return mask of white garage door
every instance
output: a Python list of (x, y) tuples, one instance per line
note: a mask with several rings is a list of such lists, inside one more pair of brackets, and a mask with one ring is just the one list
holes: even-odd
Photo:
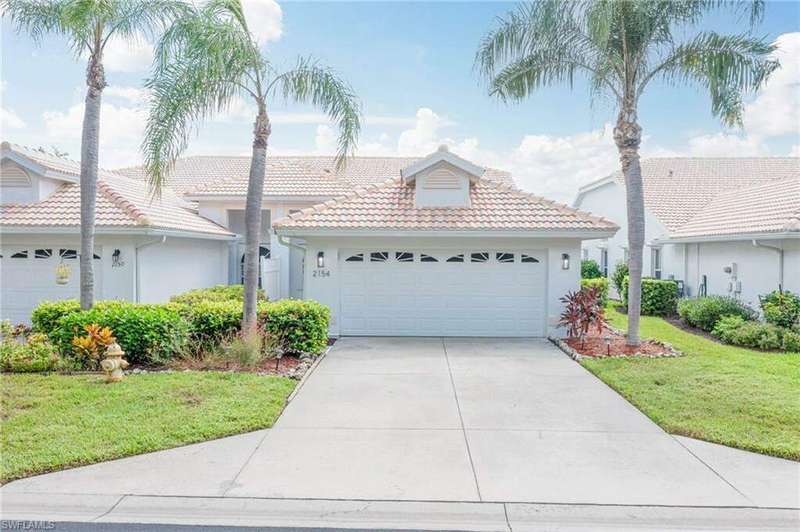
[(460, 251), (368, 249), (364, 250), (343, 250), (340, 255), (341, 289), (341, 334), (348, 335), (491, 336), (544, 336), (546, 258), (541, 251), (470, 250)]
[[(77, 250), (73, 247), (61, 246), (38, 246), (3, 246), (0, 256), (0, 318), (9, 320), (13, 323), (29, 323), (31, 312), (39, 302), (46, 300), (59, 300), (79, 297), (79, 270)], [(56, 284), (56, 266), (62, 261), (70, 266), (71, 271), (68, 283), (64, 285)], [(95, 293), (100, 294), (101, 273), (99, 269), (99, 261), (95, 261)]]

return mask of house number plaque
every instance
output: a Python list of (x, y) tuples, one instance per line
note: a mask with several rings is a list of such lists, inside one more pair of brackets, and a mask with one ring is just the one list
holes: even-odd
[(316, 269), (312, 271), (312, 277), (317, 278), (330, 277), (330, 270), (326, 269)]

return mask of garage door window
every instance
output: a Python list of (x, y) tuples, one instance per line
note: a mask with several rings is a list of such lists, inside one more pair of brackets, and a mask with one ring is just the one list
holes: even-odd
[(363, 262), (364, 260), (364, 255), (363, 253), (360, 253), (352, 255), (346, 259), (346, 262)]
[(59, 250), (59, 254), (60, 258), (65, 259), (77, 259), (77, 251), (74, 249), (65, 249), (63, 248)]
[(389, 256), (389, 252), (373, 252), (371, 253), (370, 254), (370, 262), (384, 262), (388, 261)]
[(539, 263), (539, 260), (533, 257), (528, 255), (522, 254), (521, 257), (521, 262), (524, 263)]
[(497, 252), (496, 255), (496, 260), (500, 263), (513, 263), (515, 259), (515, 255), (513, 253), (503, 252)]
[(51, 258), (52, 256), (52, 249), (47, 248), (49, 249), (36, 249), (34, 253), (34, 258), (39, 259), (44, 259)]
[(471, 253), (471, 262), (476, 263), (484, 263), (489, 261), (489, 253), (487, 252), (480, 252), (476, 253)]
[(395, 252), (395, 257), (397, 262), (406, 263), (414, 263), (414, 254), (410, 252)]
[(23, 250), (15, 253), (11, 255), (12, 260), (13, 259), (27, 259), (28, 257), (28, 252), (27, 250)]
[(426, 254), (421, 253), (420, 256), (420, 262), (424, 262), (428, 263), (439, 262), (437, 258)]
[(464, 261), (464, 257), (463, 253), (458, 255), (452, 256), (446, 260), (446, 262), (451, 263), (463, 263)]

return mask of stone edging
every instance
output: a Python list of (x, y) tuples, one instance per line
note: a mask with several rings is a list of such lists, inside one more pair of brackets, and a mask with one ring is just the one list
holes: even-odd
[[(633, 357), (648, 358), (670, 358), (684, 356), (682, 352), (676, 349), (671, 344), (659, 340), (649, 339), (648, 340), (663, 347), (669, 351), (668, 353), (660, 354), (635, 353), (631, 355), (614, 355), (599, 357), (589, 357), (582, 355), (577, 351), (571, 347), (562, 339), (550, 336), (549, 340), (572, 359), (578, 361), (584, 358), (629, 358)], [(621, 334), (621, 331), (609, 326), (609, 329), (616, 333)]]
[(292, 401), (297, 394), (304, 385), (306, 381), (314, 371), (319, 364), (322, 360), (328, 353), (333, 347), (333, 345), (330, 345), (317, 357), (313, 363), (303, 375), (295, 388), (292, 392), (287, 398), (287, 404)]

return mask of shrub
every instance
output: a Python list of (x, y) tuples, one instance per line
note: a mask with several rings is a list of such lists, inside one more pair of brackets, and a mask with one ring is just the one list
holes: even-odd
[(241, 367), (248, 368), (253, 368), (259, 365), (264, 359), (265, 355), (262, 349), (263, 345), (263, 337), (259, 330), (248, 333), (239, 332), (222, 343), (222, 350), (224, 358), (233, 363)]
[(611, 278), (615, 289), (620, 296), (623, 292), (623, 284), (625, 279), (629, 274), (629, 269), (627, 263), (623, 261), (618, 261), (615, 266), (614, 270), (612, 273)]
[(605, 307), (608, 301), (609, 283), (607, 278), (601, 278), (589, 279), (581, 279), (581, 289), (587, 289), (596, 288), (598, 291), (597, 295), (599, 299), (599, 304), (603, 307)]
[(790, 352), (795, 352), (800, 353), (800, 333), (795, 332), (791, 330), (784, 330), (783, 332), (782, 347), (783, 351)]
[(727, 343), (731, 343), (731, 340), (739, 328), (746, 323), (746, 320), (737, 315), (728, 315), (720, 318), (714, 326), (711, 332), (712, 335)]
[(96, 324), (84, 325), (85, 336), (76, 336), (72, 338), (73, 355), (77, 364), (81, 367), (88, 369), (97, 369), (104, 353), (110, 344), (116, 341), (110, 328), (106, 327), (102, 327)]
[[(661, 316), (672, 315), (676, 313), (678, 297), (678, 286), (676, 282), (671, 280), (663, 280), (651, 278), (643, 278), (641, 290), (641, 313), (645, 315), (654, 315)], [(626, 303), (628, 299), (628, 289), (629, 277), (625, 276), (623, 280), (623, 289), (622, 293), (623, 303)]]
[(710, 296), (693, 299), (682, 299), (678, 306), (678, 312), (681, 318), (688, 324), (706, 331), (712, 331), (717, 322), (724, 316), (738, 316), (747, 321), (752, 321), (757, 317), (757, 313), (747, 305), (735, 299), (721, 296)]
[(275, 302), (264, 302), (259, 305), (259, 320), (263, 325), (267, 334), (271, 335), (285, 343), (287, 351), (291, 353), (300, 353), (319, 354), (327, 347), (330, 312), (328, 307), (314, 301), (286, 299)]
[(764, 319), (769, 323), (786, 328), (790, 328), (795, 325), (800, 321), (800, 296), (788, 291), (781, 292), (777, 290), (759, 297), (760, 305), (764, 315)]
[(65, 315), (75, 313), (80, 311), (80, 305), (78, 300), (70, 299), (69, 300), (51, 301), (45, 301), (38, 304), (32, 313), (31, 320), (34, 331), (49, 335), (56, 327), (59, 319)]
[(591, 259), (581, 260), (581, 279), (593, 279), (603, 277), (599, 266), (597, 262)]
[[(202, 302), (212, 302), (234, 301), (243, 302), (244, 289), (243, 285), (218, 285), (213, 287), (191, 290), (179, 295), (173, 296), (170, 300), (171, 302), (192, 305)], [(266, 300), (263, 290), (257, 290), (257, 300)]]
[(193, 340), (206, 344), (219, 342), (225, 337), (237, 332), (240, 330), (244, 304), (240, 301), (202, 301), (192, 305), (184, 305), (176, 307), (188, 322), (190, 335)]
[(586, 287), (577, 292), (570, 291), (559, 300), (564, 304), (564, 309), (560, 317), (559, 326), (566, 328), (569, 337), (584, 337), (593, 326), (601, 333), (605, 323), (604, 308), (600, 303), (600, 287)]
[(168, 305), (153, 305), (135, 304), (115, 301), (100, 303), (90, 310), (65, 315), (58, 320), (56, 328), (50, 336), (63, 356), (73, 356), (72, 342), (73, 338), (80, 335), (87, 325), (97, 324), (113, 330), (118, 342), (126, 354), (127, 360), (133, 364), (160, 365), (174, 356), (185, 344), (188, 333), (188, 324), (176, 309)]
[(16, 337), (4, 333), (2, 342), (0, 344), (0, 370), (7, 372), (43, 372), (58, 369), (60, 362), (60, 357), (46, 335), (39, 333), (30, 334), (23, 342), (18, 341)]

